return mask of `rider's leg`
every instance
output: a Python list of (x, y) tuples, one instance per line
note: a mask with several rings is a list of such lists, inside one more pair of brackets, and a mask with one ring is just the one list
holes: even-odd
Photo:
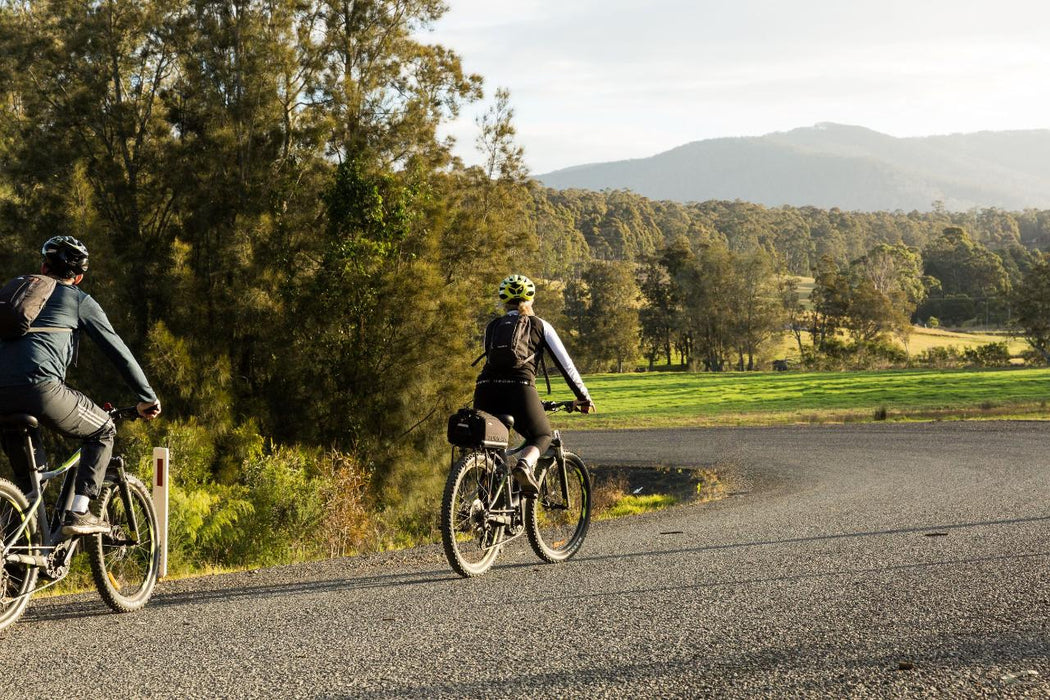
[(514, 477), (525, 495), (529, 497), (536, 496), (540, 489), (533, 472), (537, 459), (549, 445), (552, 437), (552, 431), (535, 387), (530, 384), (508, 383), (483, 383), (476, 386), (474, 397), (475, 408), (497, 415), (510, 413), (514, 418), (514, 428), (526, 441), (526, 446), (513, 470)]
[(71, 514), (67, 515), (68, 534), (88, 534), (107, 531), (108, 527), (98, 518), (89, 513), (89, 501), (98, 496), (113, 449), (116, 432), (115, 426), (107, 413), (83, 394), (56, 381), (40, 385), (41, 410), (39, 417), (42, 423), (59, 433), (82, 441), (81, 455), (75, 482), (75, 495)]
[(526, 439), (526, 447), (521, 456), (521, 460), (525, 461), (530, 469), (534, 468), (539, 458), (549, 447), (553, 437), (553, 431), (535, 386), (522, 386), (518, 398), (518, 404), (515, 414), (515, 429)]

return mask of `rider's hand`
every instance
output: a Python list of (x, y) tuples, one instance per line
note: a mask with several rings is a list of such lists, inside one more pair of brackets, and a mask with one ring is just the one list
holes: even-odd
[(574, 403), (574, 409), (586, 414), (597, 411), (592, 400), (576, 400)]
[(143, 419), (150, 420), (158, 416), (161, 412), (161, 405), (159, 400), (152, 402), (139, 402), (136, 407), (139, 414)]

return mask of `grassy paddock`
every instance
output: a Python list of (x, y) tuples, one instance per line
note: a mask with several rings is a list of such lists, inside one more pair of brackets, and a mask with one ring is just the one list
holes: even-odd
[(750, 425), (803, 422), (839, 422), (875, 419), (876, 411), (891, 420), (963, 417), (1050, 417), (1050, 369), (942, 370), (904, 370), (861, 372), (715, 373), (649, 373), (592, 375), (585, 379), (600, 412), (593, 416), (559, 416), (557, 422), (560, 427), (589, 428), (620, 428), (704, 425)]

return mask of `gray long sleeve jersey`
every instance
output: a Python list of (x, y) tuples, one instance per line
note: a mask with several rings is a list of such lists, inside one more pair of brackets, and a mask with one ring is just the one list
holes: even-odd
[[(117, 369), (140, 402), (156, 402), (156, 394), (149, 384), (143, 371), (126, 345), (115, 331), (101, 307), (92, 297), (73, 285), (60, 283), (32, 324), (32, 328), (54, 329), (59, 332), (31, 332), (18, 339), (0, 342), (0, 386), (20, 386), (48, 381), (64, 381), (67, 369), (74, 356), (75, 334), (82, 331), (92, 339)], [(65, 328), (72, 332), (61, 332)]]

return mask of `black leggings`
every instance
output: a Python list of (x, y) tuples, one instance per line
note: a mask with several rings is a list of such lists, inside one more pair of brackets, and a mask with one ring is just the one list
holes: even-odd
[(508, 383), (481, 383), (476, 385), (474, 396), (474, 408), (496, 415), (505, 414), (513, 415), (514, 421), (514, 430), (524, 437), (528, 446), (535, 446), (542, 455), (550, 445), (552, 438), (552, 429), (535, 386), (530, 384)]

